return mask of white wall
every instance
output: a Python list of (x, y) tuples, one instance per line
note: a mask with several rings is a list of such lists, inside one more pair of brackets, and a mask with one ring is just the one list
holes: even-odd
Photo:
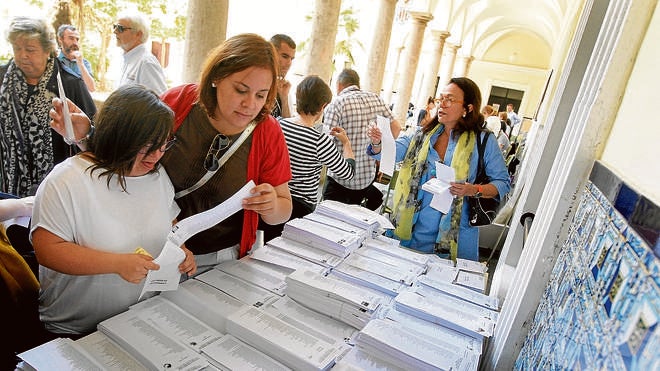
[(660, 38), (660, 11), (657, 6), (641, 47), (618, 112), (614, 120), (614, 124), (603, 152), (601, 160), (639, 191), (655, 203), (660, 205), (660, 121), (657, 111), (660, 106), (660, 97), (657, 90), (660, 85), (660, 72), (657, 65), (660, 60), (660, 49), (657, 42)]

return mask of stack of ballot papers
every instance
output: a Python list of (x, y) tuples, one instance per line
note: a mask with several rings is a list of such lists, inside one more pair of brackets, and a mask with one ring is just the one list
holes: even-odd
[(186, 311), (193, 316), (219, 332), (226, 333), (226, 318), (247, 304), (208, 284), (194, 279), (190, 279), (181, 283), (176, 291), (167, 291), (160, 294), (160, 296), (167, 299)]
[(379, 236), (376, 238), (368, 239), (364, 241), (361, 250), (366, 249), (377, 250), (382, 253), (387, 254), (416, 265), (425, 271), (429, 263), (431, 254), (427, 254), (421, 253), (415, 250), (403, 247), (398, 244), (398, 240), (394, 240), (396, 244), (392, 243), (392, 239), (385, 236)]
[(436, 338), (412, 331), (404, 324), (385, 319), (376, 319), (369, 322), (358, 334), (356, 346), (360, 349), (390, 363), (409, 370), (478, 370), (479, 356), (462, 348)]
[(127, 311), (103, 321), (98, 326), (98, 330), (118, 344), (123, 349), (127, 351), (141, 363), (151, 369), (180, 369), (193, 370), (200, 369), (209, 365), (208, 360), (200, 354), (201, 348), (219, 339), (222, 334), (199, 321), (172, 303), (157, 295), (133, 306)]
[(372, 237), (372, 233), (371, 230), (352, 224), (344, 220), (340, 219), (330, 216), (323, 214), (314, 212), (304, 216), (303, 218), (314, 221), (318, 223), (325, 224), (332, 227), (348, 232), (356, 234), (360, 237), (360, 242)]
[(324, 224), (307, 219), (301, 218), (288, 220), (285, 225), (282, 233), (282, 237), (302, 243), (344, 258), (354, 250), (361, 246), (361, 237), (355, 233), (346, 231)]
[(366, 352), (359, 347), (355, 346), (343, 357), (337, 361), (331, 371), (408, 371), (408, 368), (399, 366), (379, 358), (372, 354)]
[(440, 279), (437, 279), (432, 276), (424, 275), (418, 278), (417, 282), (419, 285), (432, 290), (436, 290), (451, 296), (491, 310), (498, 310), (499, 308), (498, 299), (475, 291), (463, 286)]
[(331, 275), (325, 276), (309, 271), (302, 270), (291, 273), (286, 279), (287, 285), (286, 292), (287, 296), (299, 303), (313, 310), (339, 320), (360, 330), (370, 320), (376, 316), (377, 310), (384, 301), (383, 294), (371, 289), (350, 284)]
[(242, 279), (216, 269), (210, 269), (210, 270), (194, 277), (195, 279), (205, 283), (227, 294), (245, 304), (252, 306), (259, 307), (277, 299), (279, 295)]
[[(202, 348), (202, 352), (213, 366), (221, 370), (253, 370), (286, 371), (291, 369), (281, 363), (253, 347), (238, 339), (231, 334), (227, 334), (218, 340)], [(208, 370), (213, 369), (209, 367)]]
[(281, 250), (319, 265), (329, 268), (337, 267), (336, 266), (343, 261), (344, 256), (340, 256), (321, 249), (316, 248), (316, 247), (283, 237), (276, 237), (268, 242), (265, 246), (269, 246)]
[(98, 331), (75, 341), (68, 338), (58, 338), (17, 355), (23, 360), (17, 365), (16, 370), (26, 371), (43, 370), (119, 370), (146, 371), (154, 368), (145, 366), (129, 353), (123, 349), (108, 337)]
[(377, 250), (361, 248), (357, 250), (347, 257), (342, 263), (332, 270), (331, 274), (341, 276), (344, 280), (381, 291), (392, 296), (396, 295), (407, 287), (410, 287), (417, 277), (423, 272), (425, 268), (390, 255), (382, 253)]
[(393, 229), (391, 222), (384, 216), (376, 212), (364, 207), (358, 205), (346, 204), (337, 201), (329, 200), (324, 200), (316, 206), (315, 213), (326, 215), (338, 219), (346, 221), (346, 222), (370, 231), (373, 235), (385, 229)]
[(420, 285), (413, 291), (407, 291), (395, 296), (395, 308), (400, 311), (449, 328), (478, 339), (492, 336), (498, 316), (498, 312), (465, 300), (454, 297), (443, 292)]
[(354, 344), (354, 339), (358, 332), (357, 329), (342, 322), (308, 308), (285, 296), (263, 308), (263, 310), (285, 322), (303, 331), (329, 343), (338, 346), (344, 344)]
[(286, 288), (285, 277), (293, 271), (289, 269), (284, 269), (275, 265), (268, 264), (252, 259), (249, 256), (239, 260), (228, 260), (217, 265), (213, 268), (216, 269), (253, 284), (281, 296), (285, 295), (285, 286)]
[(351, 348), (345, 344), (334, 345), (329, 343), (293, 326), (265, 311), (254, 307), (245, 307), (229, 317), (227, 321), (227, 329), (230, 334), (244, 342), (250, 344), (262, 352), (277, 360), (283, 364), (295, 370), (328, 370), (335, 364), (335, 360)]
[(455, 283), (481, 293), (485, 293), (488, 280), (488, 267), (483, 263), (457, 258), (456, 261), (456, 266), (459, 270)]
[[(319, 263), (314, 262), (293, 254), (282, 249), (278, 249), (272, 245), (267, 244), (257, 249), (252, 249), (249, 255), (251, 259), (260, 261), (288, 269), (292, 271), (300, 269), (305, 269), (315, 271), (324, 274), (328, 272), (330, 268)], [(328, 254), (318, 249), (318, 252), (328, 255)], [(332, 256), (340, 260), (340, 257)]]

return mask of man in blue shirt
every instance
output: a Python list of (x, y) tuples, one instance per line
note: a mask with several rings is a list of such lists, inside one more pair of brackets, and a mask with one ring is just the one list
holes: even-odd
[[(57, 34), (58, 40), (61, 48), (58, 57), (64, 69), (72, 74), (81, 78), (84, 82), (90, 92), (95, 92), (95, 83), (92, 74), (91, 65), (88, 60), (84, 59), (79, 46), (80, 34), (74, 25), (64, 24), (58, 28)], [(82, 64), (85, 68), (80, 68)]]

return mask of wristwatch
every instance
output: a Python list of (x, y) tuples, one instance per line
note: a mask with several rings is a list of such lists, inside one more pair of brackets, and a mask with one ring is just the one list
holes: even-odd
[(483, 193), (482, 192), (482, 186), (480, 184), (476, 184), (477, 192), (471, 197), (478, 198), (482, 197)]

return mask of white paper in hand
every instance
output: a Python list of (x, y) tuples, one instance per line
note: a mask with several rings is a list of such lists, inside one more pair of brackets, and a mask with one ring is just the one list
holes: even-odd
[(396, 146), (395, 139), (391, 131), (390, 120), (383, 116), (377, 115), (377, 125), (381, 132), (381, 141), (382, 145), (381, 150), (380, 171), (388, 176), (392, 176), (394, 172), (396, 156)]
[(62, 111), (65, 129), (64, 139), (67, 144), (71, 144), (75, 143), (75, 137), (72, 124), (70, 112), (68, 107), (68, 103), (63, 86), (60, 74), (58, 71), (57, 78), (58, 88), (59, 92), (59, 96), (62, 101)]

